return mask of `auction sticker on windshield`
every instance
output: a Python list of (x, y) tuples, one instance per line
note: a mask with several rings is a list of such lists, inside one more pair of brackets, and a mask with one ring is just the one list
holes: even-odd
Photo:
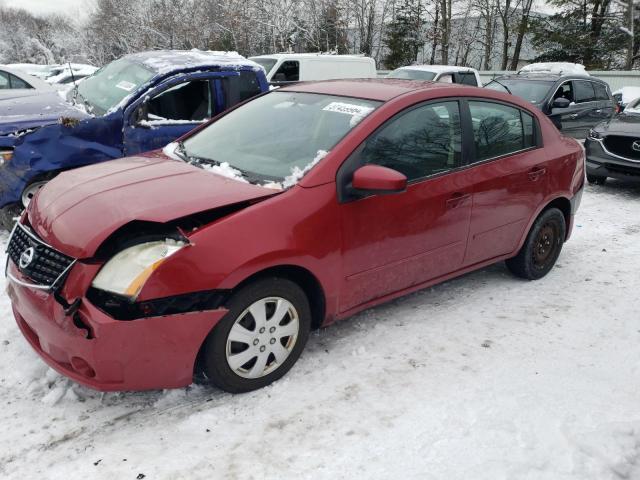
[(130, 92), (134, 89), (136, 85), (134, 83), (123, 80), (117, 84), (116, 85), (117, 88)]
[(359, 116), (363, 117), (369, 114), (373, 109), (372, 107), (368, 107), (359, 105), (340, 102), (332, 102), (323, 108), (324, 111), (328, 111), (346, 114), (354, 116)]

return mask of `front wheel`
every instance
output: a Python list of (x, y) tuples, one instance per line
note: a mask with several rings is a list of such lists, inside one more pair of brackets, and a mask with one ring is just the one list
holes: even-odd
[(205, 375), (213, 384), (226, 391), (233, 393), (241, 393), (261, 388), (277, 380), (287, 373), (300, 356), (308, 338), (311, 322), (311, 312), (308, 300), (304, 292), (296, 283), (283, 278), (271, 277), (253, 282), (234, 294), (227, 303), (228, 313), (214, 329), (205, 342), (202, 362)]
[(516, 276), (530, 280), (535, 280), (543, 277), (551, 270), (560, 254), (566, 233), (566, 222), (563, 214), (558, 208), (550, 208), (542, 213), (535, 221), (519, 253), (514, 257), (506, 261), (507, 268)]

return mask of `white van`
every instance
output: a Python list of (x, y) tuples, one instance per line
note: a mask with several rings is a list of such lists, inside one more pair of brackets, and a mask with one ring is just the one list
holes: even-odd
[(249, 59), (259, 64), (265, 68), (268, 81), (273, 84), (281, 84), (289, 82), (310, 81), (350, 78), (376, 78), (377, 74), (374, 58), (352, 55), (304, 54), (274, 54), (250, 57)]
[(450, 83), (457, 83), (474, 86), (482, 86), (482, 84), (478, 71), (470, 67), (465, 67), (442, 65), (415, 65), (409, 66), (401, 67), (389, 73), (385, 78), (391, 78), (413, 80), (421, 80)]

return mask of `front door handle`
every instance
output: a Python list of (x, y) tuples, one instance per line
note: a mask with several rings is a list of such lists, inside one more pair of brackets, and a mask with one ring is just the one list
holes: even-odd
[(528, 173), (528, 178), (532, 181), (536, 181), (540, 178), (546, 174), (547, 169), (545, 168), (538, 167), (533, 169)]
[(472, 196), (467, 193), (455, 192), (446, 202), (446, 208), (451, 209), (455, 208), (459, 206)]
[(577, 113), (575, 114), (571, 114), (570, 113), (569, 118), (574, 119), (578, 118), (578, 114)]

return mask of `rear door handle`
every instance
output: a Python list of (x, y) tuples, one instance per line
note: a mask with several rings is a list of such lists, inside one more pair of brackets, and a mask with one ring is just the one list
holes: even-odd
[(576, 114), (571, 114), (568, 116), (572, 119), (576, 119), (578, 116), (577, 112)]
[(533, 170), (528, 173), (528, 177), (531, 181), (535, 181), (546, 174), (546, 168), (534, 168)]
[(467, 199), (471, 198), (472, 195), (458, 192), (452, 195), (446, 202), (446, 209), (452, 209), (457, 207), (466, 201)]

